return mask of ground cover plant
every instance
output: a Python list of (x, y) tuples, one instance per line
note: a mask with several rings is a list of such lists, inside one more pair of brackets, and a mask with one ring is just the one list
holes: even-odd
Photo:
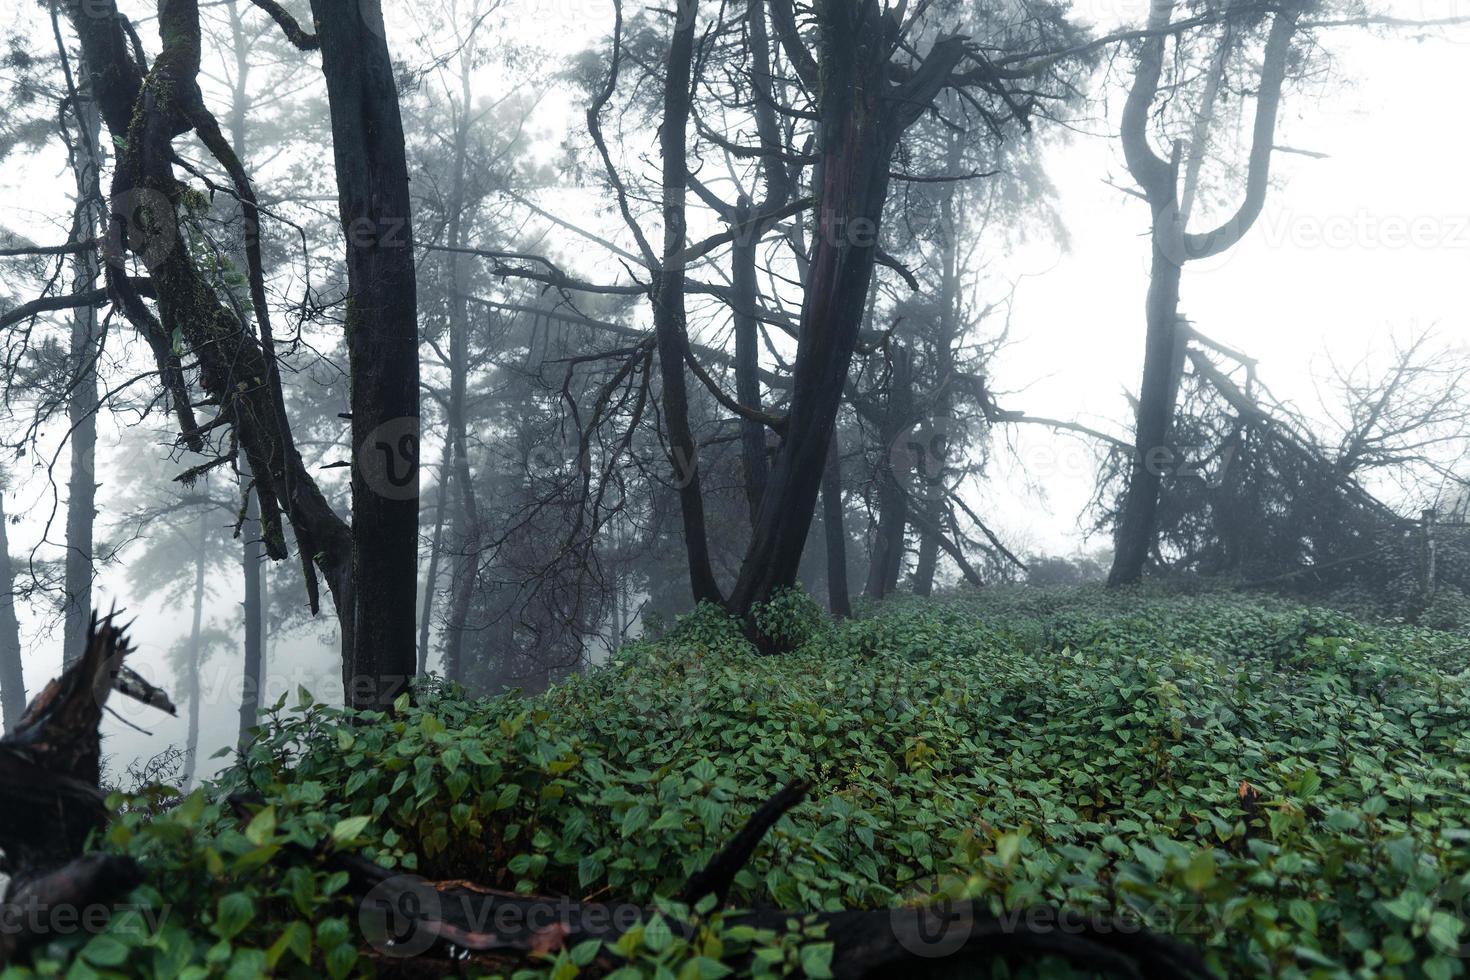
[[(1255, 597), (1031, 589), (890, 602), (834, 624), (801, 594), (786, 594), (761, 614), (800, 645), (784, 657), (758, 657), (730, 618), (706, 606), (607, 664), (531, 698), (467, 699), (454, 687), (427, 685), (394, 716), (344, 713), (311, 700), (275, 705), (248, 756), (218, 782), (184, 798), (161, 786), (111, 800), (120, 812), (96, 847), (137, 857), (147, 877), (104, 934), (59, 939), (5, 976), (65, 971), (68, 976), (357, 975), (403, 966), (372, 944), (331, 853), (357, 853), (432, 880), (467, 879), (504, 890), (661, 905), (665, 913), (611, 948), (552, 949), (528, 976), (588, 976), (708, 978), (728, 975), (737, 960), (757, 975), (828, 976), (832, 947), (818, 928), (779, 936), (728, 926), (708, 901), (693, 909), (670, 900), (759, 804), (792, 779), (811, 781), (808, 797), (779, 821), (731, 886), (728, 905), (819, 911), (897, 906), (942, 896), (978, 898), (998, 911), (1041, 905), (1119, 916), (1198, 946), (1221, 977), (1464, 977), (1470, 944), (1470, 634), (1361, 622), (1345, 614)], [(1072, 975), (1063, 963), (999, 965), (997, 975)], [(228, 795), (256, 800), (243, 819)], [(495, 972), (475, 959), (466, 971)]]

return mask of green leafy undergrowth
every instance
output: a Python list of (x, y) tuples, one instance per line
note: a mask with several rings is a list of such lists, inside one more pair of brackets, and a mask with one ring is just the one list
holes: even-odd
[[(395, 717), (345, 714), (310, 700), (272, 710), (247, 758), (217, 784), (178, 803), (164, 790), (128, 800), (102, 847), (137, 855), (150, 877), (133, 898), (141, 912), (103, 936), (58, 941), (38, 964), (86, 975), (353, 975), (371, 970), (342, 878), (325, 870), (316, 844), (324, 840), (433, 879), (469, 878), (504, 889), (654, 905), (677, 891), (764, 799), (793, 777), (814, 780), (811, 796), (778, 823), (735, 884), (731, 903), (808, 912), (915, 902), (939, 894), (979, 898), (997, 910), (1043, 904), (1126, 917), (1200, 946), (1222, 977), (1465, 977), (1470, 851), (1470, 653), (1463, 634), (1364, 624), (1340, 614), (1255, 597), (1030, 590), (893, 602), (833, 625), (801, 597), (785, 597), (760, 628), (805, 642), (791, 655), (761, 658), (720, 611), (702, 607), (659, 638), (624, 648), (613, 661), (533, 698), (468, 699), (458, 690), (431, 683)], [(818, 934), (782, 938), (731, 929), (709, 914), (689, 942), (652, 923), (609, 954), (626, 964), (620, 977), (720, 977), (722, 960), (751, 955), (763, 975), (823, 976), (832, 950)], [(550, 958), (533, 976), (573, 978), (598, 950), (584, 947)], [(241, 789), (261, 795), (270, 806), (244, 825), (215, 800)], [(663, 905), (667, 916), (710, 913)]]

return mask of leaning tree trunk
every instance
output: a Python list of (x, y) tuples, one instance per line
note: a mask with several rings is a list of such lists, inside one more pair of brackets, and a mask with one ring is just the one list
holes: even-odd
[(7, 523), (3, 502), (3, 492), (0, 492), (0, 704), (3, 708), (4, 730), (9, 732), (17, 725), (26, 707), (23, 673), (23, 661), (18, 622), (15, 606), (14, 573), (8, 546)]
[(386, 709), (414, 676), (419, 482), (419, 374), (415, 268), (407, 164), (395, 75), (378, 0), (312, 0), (311, 8), (318, 30), (332, 126), (334, 160), (348, 276), (345, 322), (351, 388), (352, 478), (352, 598), (344, 607), (344, 695), (351, 706)]

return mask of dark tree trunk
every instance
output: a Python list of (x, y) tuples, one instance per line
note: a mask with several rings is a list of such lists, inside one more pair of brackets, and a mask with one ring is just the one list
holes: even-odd
[(847, 570), (845, 514), (842, 495), (841, 452), (838, 433), (834, 431), (829, 441), (827, 462), (823, 474), (821, 490), (826, 551), (829, 605), (832, 615), (840, 619), (852, 617)]
[(892, 346), (892, 364), (883, 424), (880, 428), (881, 453), (876, 472), (878, 504), (878, 520), (870, 557), (869, 572), (864, 592), (869, 599), (881, 599), (895, 591), (902, 569), (908, 520), (908, 493), (904, 484), (908, 474), (898, 472), (897, 465), (911, 455), (900, 443), (906, 439), (912, 420), (913, 407), (911, 351), (895, 342)]
[[(758, 411), (761, 407), (761, 390), (759, 376), (759, 325), (755, 312), (759, 294), (756, 276), (756, 249), (753, 235), (749, 241), (735, 241), (731, 253), (737, 399), (744, 405)], [(757, 519), (761, 500), (765, 493), (768, 471), (765, 425), (756, 417), (740, 417), (743, 468), (748, 509), (752, 526)], [(750, 210), (743, 201), (735, 212), (736, 223), (749, 220)]]
[(22, 717), (27, 704), (24, 686), (22, 652), (15, 606), (14, 571), (8, 547), (7, 521), (3, 503), (3, 493), (0, 493), (0, 705), (3, 709), (4, 730), (10, 732)]
[[(66, 9), (80, 40), (93, 92), (111, 138), (120, 149), (111, 184), (105, 271), (109, 290), (152, 349), (185, 442), (196, 451), (205, 448), (178, 354), (170, 348), (180, 338), (197, 363), (199, 385), (233, 427), (240, 451), (247, 456), (257, 486), (265, 551), (276, 561), (288, 556), (281, 517), (288, 515), (296, 532), (313, 612), (318, 608), (318, 569), (337, 603), (346, 651), (352, 650), (353, 534), (327, 501), (296, 450), (288, 422), (268, 328), (268, 311), (259, 264), (254, 196), (247, 177), (196, 86), (202, 48), (195, 0), (173, 0), (162, 9), (158, 25), (163, 46), (146, 76), (135, 60), (114, 0), (97, 0), (91, 6), (69, 0)], [(177, 223), (178, 200), (184, 189), (174, 175), (172, 139), (192, 129), (230, 172), (248, 222), (245, 249), (250, 261), (252, 309), (261, 331), (256, 338), (195, 265)], [(128, 251), (146, 266), (157, 294), (156, 318), (122, 272)], [(262, 379), (261, 385), (239, 386), (241, 377)], [(350, 118), (372, 122), (365, 113), (347, 111)]]
[(741, 573), (728, 604), (732, 612), (745, 617), (754, 605), (795, 581), (826, 463), (829, 443), (856, 342), (871, 279), (883, 206), (887, 195), (891, 157), (898, 137), (930, 102), (963, 52), (956, 38), (936, 43), (919, 72), (900, 87), (891, 85), (888, 59), (897, 25), (874, 4), (853, 5), (845, 0), (825, 0), (817, 6), (821, 32), (822, 87), (819, 114), (818, 164), (814, 176), (816, 225), (802, 308), (790, 406), (780, 448), (776, 454)]
[[(754, 114), (761, 146), (768, 152), (761, 160), (767, 195), (759, 210), (766, 213), (788, 202), (792, 193), (792, 179), (780, 157), (782, 139), (774, 100), (770, 62), (770, 44), (766, 26), (765, 5), (759, 0), (749, 0), (746, 13)], [(733, 312), (736, 345), (735, 362), (737, 398), (744, 405), (758, 411), (762, 408), (759, 374), (759, 323), (756, 313), (760, 295), (757, 277), (757, 248), (759, 233), (737, 235), (731, 250)], [(769, 472), (765, 425), (755, 417), (744, 416), (740, 419), (747, 502), (752, 527), (757, 519)], [(749, 220), (754, 209), (743, 199), (732, 214), (737, 227)]]
[(345, 324), (351, 381), (353, 533), (352, 537), (352, 600), (339, 604), (344, 624), (344, 690), (348, 705), (387, 708), (414, 675), (418, 523), (419, 370), (415, 271), (407, 166), (394, 71), (378, 0), (312, 0), (311, 7), (319, 35), (331, 117), (340, 217), (345, 234), (348, 287)]
[(1154, 544), (1157, 510), (1164, 473), (1177, 465), (1169, 441), (1179, 383), (1178, 363), (1185, 345), (1179, 327), (1178, 307), (1181, 267), (1156, 244), (1146, 308), (1147, 334), (1143, 380), (1137, 407), (1134, 454), (1121, 518), (1116, 532), (1114, 562), (1108, 582), (1111, 587), (1139, 582)]
[(684, 355), (688, 344), (682, 260), (676, 257), (686, 243), (687, 127), (690, 110), (690, 76), (696, 24), (697, 0), (677, 0), (673, 34), (667, 59), (660, 136), (663, 176), (662, 208), (664, 225), (662, 262), (652, 277), (652, 297), (664, 419), (680, 506), (693, 600), (720, 603), (723, 599), (711, 565), (696, 442), (690, 426)]

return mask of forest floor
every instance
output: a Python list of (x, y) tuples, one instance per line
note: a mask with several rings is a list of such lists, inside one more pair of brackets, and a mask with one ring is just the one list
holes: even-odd
[[(1344, 614), (1256, 596), (1131, 594), (1078, 590), (999, 590), (885, 604), (854, 620), (833, 624), (805, 596), (789, 595), (764, 612), (763, 627), (799, 645), (789, 656), (758, 658), (723, 614), (703, 608), (655, 639), (626, 646), (612, 662), (530, 699), (509, 695), (480, 701), (434, 686), (398, 716), (345, 723), (339, 711), (311, 702), (275, 708), (246, 763), (181, 802), (164, 788), (129, 797), (103, 846), (138, 857), (150, 879), (133, 897), (142, 911), (169, 909), (160, 926), (115, 919), (109, 934), (56, 943), (36, 963), (124, 976), (178, 976), (188, 965), (210, 972), (357, 975), (372, 965), (340, 872), (291, 849), (323, 840), (433, 880), (466, 879), (510, 891), (645, 904), (676, 893), (759, 804), (792, 778), (812, 781), (809, 796), (777, 823), (733, 885), (729, 905), (815, 911), (890, 906), (942, 896), (976, 897), (997, 911), (1043, 905), (1124, 916), (1200, 947), (1220, 976), (1463, 977), (1470, 933), (1470, 634), (1358, 622)], [(717, 916), (691, 941), (652, 927), (628, 934), (614, 951), (625, 977), (718, 977), (721, 957), (749, 956), (771, 975), (826, 975), (821, 936), (794, 946), (743, 930), (721, 930)], [(552, 955), (530, 976), (574, 977), (599, 951), (579, 948)], [(221, 800), (242, 788), (262, 795), (269, 806), (244, 825)], [(1064, 966), (1040, 963), (1041, 975), (1067, 975)]]

